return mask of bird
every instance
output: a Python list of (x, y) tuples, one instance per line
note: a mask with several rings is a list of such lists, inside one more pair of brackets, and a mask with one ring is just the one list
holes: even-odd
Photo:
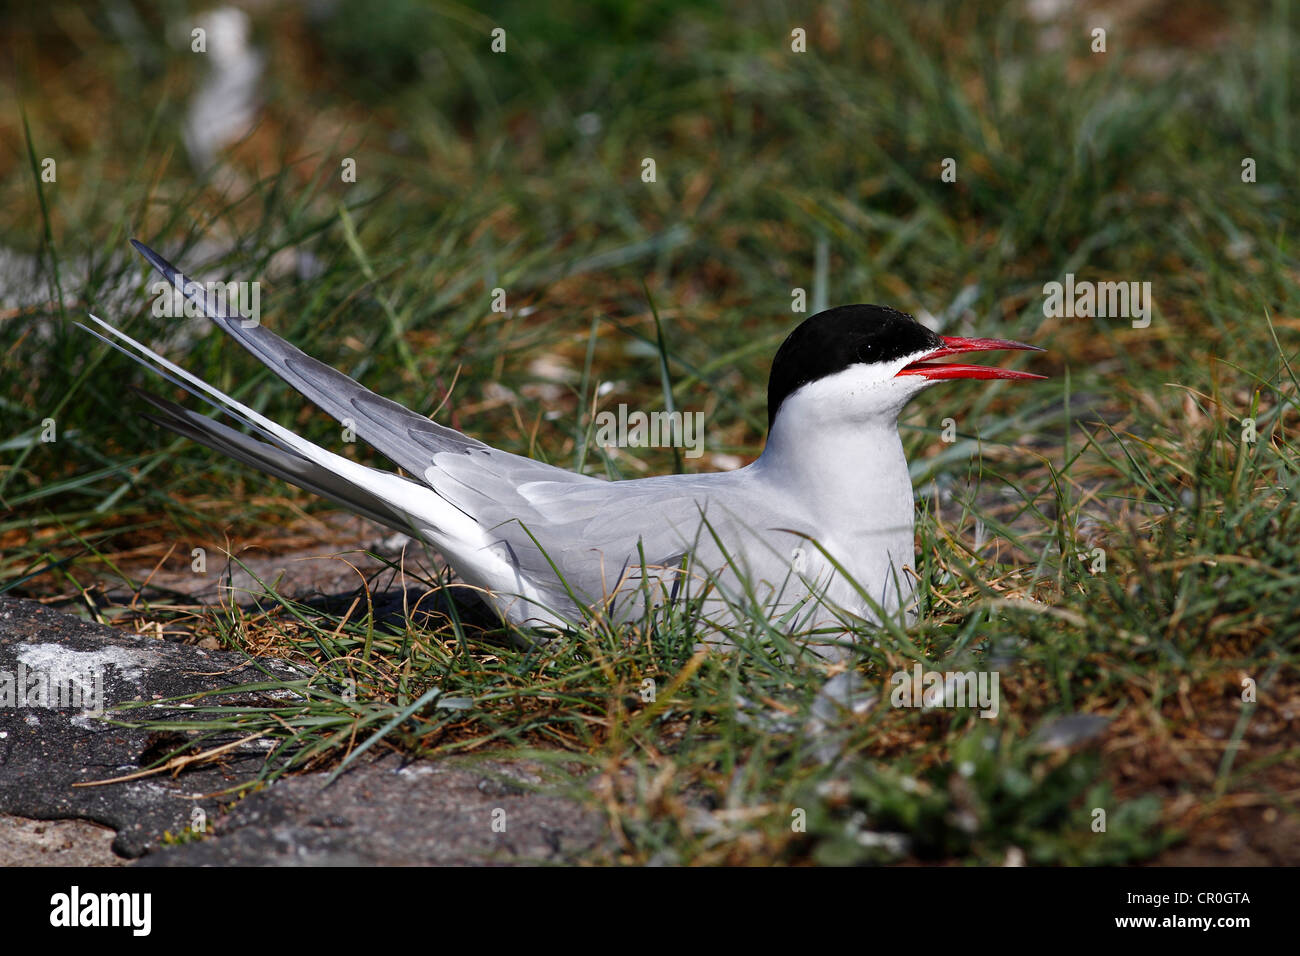
[(461, 580), (478, 591), (508, 626), (548, 638), (600, 622), (616, 625), (684, 609), (706, 642), (729, 643), (733, 629), (757, 619), (816, 645), (820, 633), (832, 645), (855, 628), (914, 613), (915, 498), (898, 428), (899, 413), (913, 398), (937, 383), (957, 379), (1036, 380), (1044, 375), (1000, 367), (937, 361), (951, 356), (995, 350), (1044, 351), (1037, 346), (1004, 339), (941, 336), (905, 313), (882, 305), (856, 304), (830, 308), (804, 319), (784, 339), (771, 362), (767, 395), (768, 434), (761, 453), (751, 464), (729, 471), (610, 480), (571, 471), (498, 449), (384, 398), (219, 301), (147, 245), (130, 241), (160, 275), (273, 373), (400, 468), (401, 474), (363, 464), (309, 441), (236, 400), (94, 315), (85, 330), (247, 427), (249, 433), (139, 388), (147, 420), (416, 539), (440, 554)]

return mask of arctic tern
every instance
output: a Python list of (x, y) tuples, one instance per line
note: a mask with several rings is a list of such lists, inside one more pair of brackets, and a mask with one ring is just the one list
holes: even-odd
[(936, 362), (948, 356), (992, 350), (1043, 350), (1010, 340), (940, 336), (904, 313), (879, 305), (846, 305), (812, 315), (791, 331), (773, 358), (768, 387), (768, 437), (760, 457), (739, 470), (606, 481), (498, 450), (382, 397), (224, 306), (151, 249), (132, 239), (133, 245), (163, 277), (274, 373), (401, 468), (403, 475), (360, 464), (306, 440), (213, 387), (97, 317), (95, 335), (250, 429), (253, 436), (155, 395), (136, 390), (152, 407), (148, 420), (428, 544), (512, 625), (549, 631), (572, 629), (595, 615), (619, 623), (683, 601), (725, 642), (727, 629), (751, 617), (755, 607), (789, 633), (826, 632), (909, 612), (914, 586), (906, 570), (915, 560), (913, 490), (896, 422), (903, 407), (922, 390), (948, 379), (1040, 379), (1045, 376), (996, 367)]

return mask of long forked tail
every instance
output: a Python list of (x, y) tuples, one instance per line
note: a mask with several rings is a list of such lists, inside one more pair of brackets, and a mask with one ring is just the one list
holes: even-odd
[(181, 271), (145, 244), (133, 239), (131, 244), (166, 280), (203, 311), (208, 318), (289, 385), (341, 423), (353, 424), (356, 434), (413, 476), (424, 476), (436, 453), (488, 448), (484, 444), (372, 392), (342, 372), (312, 358), (265, 327), (225, 308), (225, 303), (208, 294), (201, 284), (188, 280)]
[[(526, 577), (509, 546), (434, 484), (435, 458), (448, 452), (454, 463), (467, 458), (488, 459), (498, 467), (526, 467), (528, 476), (544, 475), (547, 480), (595, 482), (589, 478), (498, 451), (371, 392), (347, 376), (314, 359), (256, 323), (226, 312), (217, 299), (142, 244), (132, 241), (139, 252), (211, 320), (300, 393), (341, 422), (351, 421), (357, 434), (415, 477), (410, 478), (364, 465), (312, 443), (199, 378), (98, 317), (88, 316), (98, 328), (80, 327), (162, 377), (252, 430), (252, 437), (161, 398), (143, 393), (152, 407), (151, 420), (233, 458), (281, 478), (395, 529), (411, 532), (439, 550), (467, 583), (492, 593), (499, 610), (513, 621), (562, 626), (568, 617), (551, 609), (556, 597)], [(498, 474), (498, 484), (510, 484)]]
[(398, 531), (408, 532), (412, 530), (408, 519), (390, 507), (386, 501), (296, 453), (253, 438), (222, 423), (191, 411), (142, 389), (132, 387), (132, 391), (155, 408), (155, 412), (143, 414), (144, 418), (238, 461), (318, 495), (348, 510)]
[(496, 550), (478, 522), (439, 495), (433, 488), (401, 475), (375, 469), (336, 454), (297, 435), (182, 368), (92, 314), (88, 317), (103, 331), (81, 327), (150, 370), (251, 428), (258, 437), (251, 437), (210, 418), (185, 409), (164, 399), (142, 392), (155, 411), (147, 417), (183, 435), (279, 478), (289, 481), (394, 529), (411, 533), (438, 548), (467, 583), (508, 599), (500, 608), (511, 620), (554, 624), (566, 620), (549, 610), (551, 599), (521, 577), (516, 566)]
[(329, 451), (296, 434), (198, 378), (94, 315), (88, 316), (103, 332), (85, 326), (81, 327), (150, 370), (254, 430), (261, 440), (251, 438), (208, 418), (151, 395), (147, 398), (155, 409), (154, 420), (223, 453), (286, 480), (399, 530), (448, 535), (449, 539), (475, 542), (482, 534), (475, 521), (437, 495), (433, 489), (399, 475), (374, 469)]

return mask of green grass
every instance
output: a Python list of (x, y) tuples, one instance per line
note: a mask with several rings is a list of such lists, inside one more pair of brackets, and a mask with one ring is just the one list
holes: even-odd
[[(319, 504), (138, 420), (123, 384), (156, 385), (72, 325), (91, 309), (145, 341), (165, 341), (175, 323), (149, 315), (146, 275), (124, 241), (138, 235), (184, 267), (200, 238), (230, 247), (205, 278), (263, 279), (262, 316), (277, 333), (381, 393), (511, 451), (621, 477), (714, 465), (713, 455), (755, 456), (764, 440), (766, 363), (793, 322), (792, 289), (829, 303), (879, 302), (940, 318), (947, 333), (1016, 337), (1051, 349), (1034, 364), (1051, 382), (955, 384), (929, 392), (904, 413), (903, 434), (917, 484), (920, 622), (906, 635), (864, 633), (848, 665), (882, 701), (829, 718), (830, 760), (804, 731), (828, 670), (754, 621), (734, 654), (697, 657), (688, 619), (614, 629), (596, 621), (561, 642), (526, 647), (454, 618), (384, 626), (361, 600), (344, 620), (273, 594), (270, 612), (208, 611), (199, 628), (235, 648), (272, 649), (308, 667), (294, 697), (267, 697), (268, 685), (205, 701), (206, 733), (273, 733), (268, 777), (304, 767), (337, 769), (363, 743), (444, 756), (506, 751), (551, 764), (559, 781), (606, 810), (623, 861), (893, 861), (1110, 863), (1149, 859), (1180, 841), (1197, 853), (1225, 828), (1262, 830), (1268, 809), (1296, 824), (1294, 718), (1300, 623), (1300, 514), (1297, 510), (1297, 155), (1290, 129), (1296, 27), (1284, 2), (1225, 18), (1197, 5), (1178, 34), (1135, 16), (1110, 27), (1106, 55), (1090, 53), (1089, 22), (1065, 20), (1057, 48), (1017, 4), (858, 5), (819, 15), (673, 2), (542, 14), (513, 2), (480, 13), (452, 4), (344, 5), (324, 24), (287, 9), (258, 22), (255, 38), (274, 62), (259, 127), (230, 154), (238, 185), (189, 169), (178, 130), (201, 66), (162, 29), (182, 8), (52, 2), (41, 19), (10, 24), (25, 44), (0, 88), (11, 149), (0, 157), (5, 243), (42, 259), (46, 295), (0, 322), (0, 405), (10, 426), (0, 445), (0, 588), (55, 600), (124, 576), (196, 536), (253, 542)], [(168, 353), (228, 393), (332, 448), (338, 431), (231, 344), (209, 335)], [(708, 456), (680, 463), (669, 450), (605, 455), (589, 441), (594, 407), (662, 406), (707, 411)], [(888, 677), (918, 660), (937, 670), (997, 670), (1004, 696), (999, 718), (888, 707)], [(1150, 329), (1113, 319), (1044, 319), (1042, 286), (1070, 271), (1085, 279), (1151, 282), (1157, 309)], [(1076, 712), (1111, 718), (1100, 739), (1062, 752), (1038, 747), (1035, 731)], [(312, 252), (321, 271), (308, 281), (281, 267), (285, 251)], [(508, 27), (508, 55), (489, 54), (487, 30)], [(808, 29), (810, 53), (790, 53), (792, 27)], [(39, 182), (45, 156), (59, 160), (58, 182)], [(47, 417), (58, 423), (58, 442), (35, 442)], [(340, 182), (339, 162), (357, 159), (357, 183)], [(957, 159), (957, 183), (940, 181), (942, 158)], [(656, 159), (658, 183), (641, 182), (642, 158)], [(1256, 159), (1258, 183), (1241, 182), (1242, 158)], [(48, 50), (81, 49), (75, 70)], [(508, 312), (490, 311), (496, 287), (507, 290)], [(1242, 702), (1244, 677), (1256, 682), (1258, 703)], [(384, 465), (363, 445), (345, 452)]]

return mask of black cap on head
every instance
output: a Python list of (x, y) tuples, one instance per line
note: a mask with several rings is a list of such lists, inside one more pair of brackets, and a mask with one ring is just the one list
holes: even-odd
[(943, 346), (942, 338), (905, 313), (883, 306), (859, 304), (837, 307), (813, 315), (800, 324), (782, 343), (772, 362), (768, 388), (769, 431), (780, 407), (786, 398), (803, 386), (855, 364), (887, 362)]

